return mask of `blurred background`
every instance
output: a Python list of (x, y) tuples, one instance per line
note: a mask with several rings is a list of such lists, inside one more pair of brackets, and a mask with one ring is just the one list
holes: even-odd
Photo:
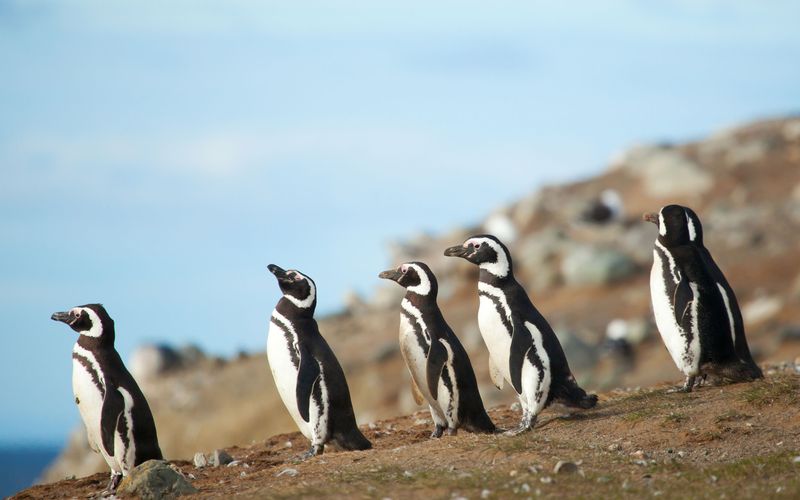
[(487, 405), (511, 402), (511, 390), (497, 391), (488, 381), (485, 348), (477, 330), (475, 274), (468, 264), (442, 258), (442, 250), (476, 231), (495, 233), (510, 243), (520, 278), (558, 332), (576, 375), (592, 390), (680, 379), (651, 323), (647, 280), (655, 228), (638, 221), (642, 213), (673, 201), (694, 206), (705, 223), (708, 245), (739, 295), (758, 362), (792, 361), (800, 352), (800, 121), (795, 115), (800, 106), (800, 8), (796, 2), (645, 1), (587, 2), (379, 2), (63, 2), (7, 0), (0, 3), (0, 314), (4, 319), (0, 357), (0, 496), (28, 485), (64, 451), (44, 477), (51, 480), (105, 469), (98, 456), (88, 453), (71, 392), (71, 330), (48, 319), (51, 313), (89, 302), (103, 302), (117, 324), (117, 347), (152, 402), (165, 455), (180, 459), (224, 445), (245, 444), (294, 428), (275, 393), (263, 353), (269, 314), (280, 295), (266, 264), (301, 269), (318, 283), (321, 326), (348, 373), (359, 423), (415, 411), (396, 344), (400, 287), (377, 280), (377, 272), (408, 259), (425, 259), (441, 277), (440, 304), (471, 354)]

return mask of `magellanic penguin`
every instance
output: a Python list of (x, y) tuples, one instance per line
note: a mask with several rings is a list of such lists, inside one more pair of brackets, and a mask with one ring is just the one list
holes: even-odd
[(134, 467), (148, 460), (162, 458), (153, 417), (143, 393), (124, 365), (114, 346), (115, 338), (114, 322), (100, 303), (75, 307), (66, 312), (55, 312), (50, 319), (63, 322), (80, 334), (73, 348), (73, 376), (72, 381), (75, 400), (86, 429), (90, 447), (101, 454), (111, 469), (110, 483), (103, 494), (114, 493), (122, 477), (127, 475)]
[(286, 271), (272, 263), (268, 268), (276, 278), (283, 294), (272, 313), (267, 342), (267, 353), (269, 365), (281, 398), (302, 434), (311, 441), (311, 449), (300, 458), (306, 459), (322, 453), (325, 444), (332, 440), (345, 450), (363, 450), (371, 448), (371, 443), (358, 429), (345, 376), (335, 355), (319, 331), (314, 315), (316, 304), (316, 285), (309, 277), (295, 270)]
[(754, 363), (747, 346), (741, 314), (733, 291), (702, 242), (702, 227), (696, 213), (680, 205), (669, 205), (662, 208), (658, 214), (645, 214), (644, 219), (657, 225), (659, 231), (653, 251), (654, 259), (650, 280), (652, 304), (658, 329), (673, 360), (686, 377), (686, 381), (680, 391), (690, 392), (700, 376), (712, 375), (724, 382), (750, 381), (763, 376), (758, 366)]
[(546, 320), (534, 306), (523, 288), (516, 280), (513, 274), (511, 254), (502, 242), (492, 235), (478, 235), (468, 239), (461, 245), (451, 247), (445, 250), (444, 255), (464, 258), (480, 267), (478, 287), (479, 301), (478, 322), (480, 331), (490, 353), (490, 372), (492, 380), (498, 388), (502, 388), (504, 379), (509, 381), (518, 395), (523, 412), (521, 423), (511, 434), (516, 434), (531, 429), (539, 412), (551, 403), (556, 402), (572, 407), (587, 409), (596, 406), (597, 395), (588, 395), (577, 383), (571, 372), (564, 352), (554, 332)]
[(438, 439), (446, 429), (448, 435), (455, 435), (458, 428), (462, 427), (471, 432), (494, 432), (496, 428), (486, 412), (479, 391), (475, 375), (466, 351), (445, 320), (437, 304), (438, 283), (430, 268), (422, 262), (408, 262), (393, 270), (388, 270), (379, 274), (380, 278), (392, 280), (406, 288), (406, 294), (401, 303), (400, 342), (401, 352), (411, 375), (413, 395), (417, 404), (428, 403), (435, 428), (431, 436)]

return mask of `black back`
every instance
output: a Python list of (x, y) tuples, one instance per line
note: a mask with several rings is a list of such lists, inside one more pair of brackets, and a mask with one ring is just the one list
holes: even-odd
[(689, 220), (694, 224), (695, 234), (691, 240), (698, 250), (705, 266), (712, 279), (724, 288), (728, 297), (731, 313), (733, 317), (735, 338), (734, 347), (737, 357), (748, 366), (753, 373), (754, 378), (760, 378), (764, 375), (753, 359), (745, 336), (744, 323), (742, 315), (735, 292), (713, 258), (710, 252), (704, 245), (702, 224), (696, 213), (690, 207), (683, 207)]

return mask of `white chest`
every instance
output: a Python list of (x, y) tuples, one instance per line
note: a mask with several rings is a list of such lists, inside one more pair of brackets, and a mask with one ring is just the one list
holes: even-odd
[[(409, 319), (406, 314), (401, 314), (399, 342), (401, 353), (409, 370), (411, 376), (425, 399), (429, 404), (433, 404), (433, 398), (428, 388), (427, 379), (427, 353), (429, 345), (424, 335), (422, 335), (423, 345), (420, 344), (417, 334), (415, 332), (415, 325), (416, 319)], [(403, 310), (407, 310), (406, 306)]]
[[(102, 451), (101, 415), (103, 400), (103, 394), (96, 384), (93, 375), (81, 361), (73, 358), (73, 368), (72, 377), (73, 393), (83, 422), (86, 428), (89, 443), (91, 448), (96, 451)], [(104, 382), (99, 368), (93, 368), (102, 387)], [(88, 358), (90, 365), (94, 358)]]
[(682, 279), (677, 270), (664, 277), (662, 273), (663, 262), (659, 252), (654, 250), (654, 263), (651, 269), (650, 281), (651, 297), (655, 319), (660, 334), (669, 353), (679, 370), (687, 375), (696, 373), (699, 362), (699, 339), (696, 334), (690, 344), (687, 340), (687, 336), (675, 318), (673, 298), (669, 295), (665, 279)]
[(510, 335), (496, 306), (494, 301), (488, 297), (481, 295), (479, 301), (478, 322), (480, 331), (488, 350), (494, 364), (506, 380), (510, 382), (510, 376), (508, 363), (510, 351), (511, 339)]
[(267, 359), (279, 394), (287, 410), (303, 434), (310, 439), (310, 431), (309, 424), (303, 420), (299, 413), (296, 397), (296, 386), (298, 369), (295, 364), (299, 359), (299, 354), (296, 348), (297, 340), (297, 335), (292, 329), (289, 322), (275, 311), (273, 314), (284, 327), (279, 326), (275, 321), (270, 321), (267, 343)]

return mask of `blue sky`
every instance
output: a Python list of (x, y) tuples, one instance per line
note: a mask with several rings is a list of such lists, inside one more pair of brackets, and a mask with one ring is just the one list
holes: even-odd
[(70, 389), (72, 331), (48, 319), (52, 312), (87, 302), (103, 301), (118, 325), (118, 348), (125, 358), (142, 341), (195, 342), (216, 354), (264, 348), (267, 317), (279, 295), (266, 264), (300, 268), (318, 282), (321, 311), (335, 311), (349, 288), (367, 294), (379, 283), (375, 275), (387, 265), (386, 242), (421, 231), (437, 231), (477, 221), (494, 208), (545, 184), (595, 174), (614, 154), (635, 142), (692, 138), (749, 119), (798, 111), (800, 100), (800, 9), (795, 2), (645, 1), (593, 2), (218, 2), (43, 2), (34, 0), (0, 2), (0, 233), (0, 309), (4, 347), (0, 356), (0, 442), (59, 442), (78, 420)]

